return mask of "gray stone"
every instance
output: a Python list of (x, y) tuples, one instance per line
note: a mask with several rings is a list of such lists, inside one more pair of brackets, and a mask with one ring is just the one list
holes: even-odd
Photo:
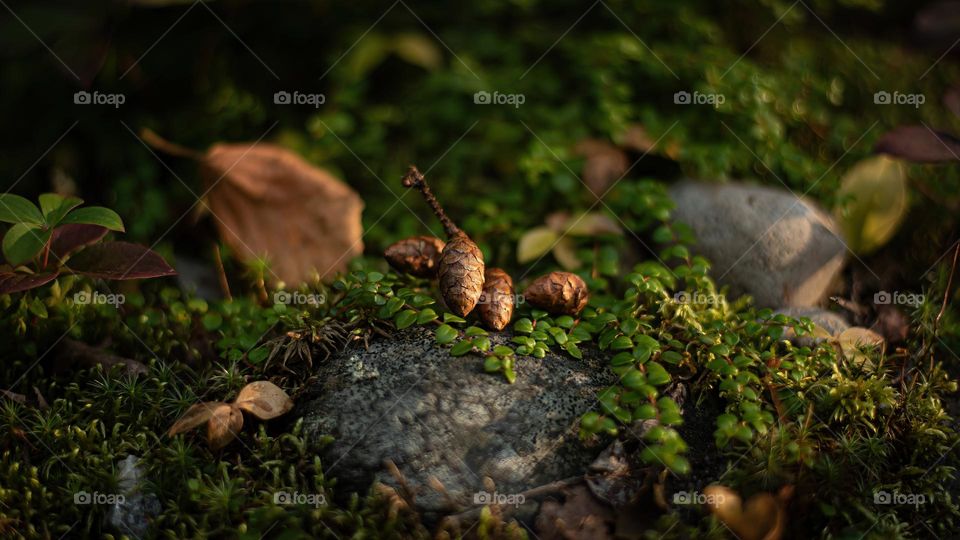
[(815, 306), (826, 296), (844, 264), (846, 247), (838, 227), (831, 217), (811, 202), (784, 190), (738, 183), (716, 184), (686, 180), (670, 186), (670, 194), (676, 204), (675, 219), (691, 226), (698, 240), (693, 251), (708, 258), (713, 265), (711, 274), (719, 284), (729, 286), (733, 297), (749, 293), (760, 308)]
[[(303, 416), (307, 436), (334, 435), (335, 441), (325, 448), (322, 458), (328, 475), (338, 478), (338, 493), (366, 492), (374, 480), (397, 485), (384, 467), (385, 460), (393, 460), (411, 486), (418, 487), (417, 504), (428, 516), (452, 509), (443, 496), (427, 486), (429, 477), (435, 476), (458, 505), (471, 506), (487, 475), (494, 480), (498, 494), (511, 494), (584, 472), (601, 448), (588, 448), (578, 437), (580, 415), (597, 407), (597, 392), (615, 380), (604, 359), (587, 347), (582, 361), (552, 352), (543, 359), (518, 358), (516, 383), (509, 385), (501, 375), (484, 374), (480, 356), (450, 357), (447, 348), (436, 345), (431, 331), (415, 327), (370, 343), (369, 349), (353, 348), (324, 362), (317, 373), (319, 383), (300, 398), (298, 414)], [(490, 335), (494, 345), (509, 343), (509, 331)]]
[(161, 512), (161, 505), (155, 494), (143, 492), (144, 474), (139, 464), (137, 456), (129, 455), (119, 463), (120, 471), (118, 485), (118, 491), (122, 496), (110, 506), (105, 516), (106, 524), (111, 528), (119, 533), (137, 538), (142, 538), (146, 537), (152, 521)]

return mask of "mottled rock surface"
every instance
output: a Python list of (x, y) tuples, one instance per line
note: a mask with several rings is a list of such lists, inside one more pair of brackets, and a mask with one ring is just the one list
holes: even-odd
[[(518, 358), (516, 384), (508, 384), (501, 375), (484, 374), (479, 356), (451, 357), (445, 348), (434, 344), (432, 331), (414, 328), (398, 332), (393, 339), (377, 339), (368, 349), (352, 348), (324, 363), (317, 373), (320, 383), (301, 399), (297, 414), (303, 416), (306, 432), (315, 438), (328, 433), (336, 438), (321, 457), (328, 474), (338, 479), (339, 492), (359, 491), (364, 494), (373, 480), (396, 485), (382, 464), (390, 458), (413, 486), (422, 486), (416, 503), (429, 514), (449, 509), (444, 497), (427, 486), (428, 477), (435, 476), (459, 504), (472, 505), (486, 475), (494, 480), (499, 494), (515, 493), (582, 472), (603, 448), (588, 448), (578, 438), (579, 418), (585, 412), (597, 406), (597, 391), (615, 381), (602, 356), (586, 348), (583, 361), (555, 353), (543, 359)], [(494, 345), (509, 342), (510, 332), (491, 334)]]
[(149, 531), (152, 521), (161, 512), (161, 505), (156, 495), (152, 493), (144, 493), (144, 486), (145, 478), (137, 456), (129, 455), (119, 463), (119, 471), (118, 494), (122, 496), (108, 508), (105, 518), (107, 526), (121, 534), (138, 538), (144, 538)]
[(846, 249), (838, 227), (831, 217), (810, 201), (800, 198), (786, 190), (737, 183), (713, 184), (686, 180), (670, 186), (670, 194), (677, 206), (673, 217), (692, 226), (697, 239), (694, 251), (707, 257), (713, 264), (711, 274), (720, 285), (728, 285), (733, 296), (749, 294), (761, 308), (816, 306), (825, 298), (844, 264)]

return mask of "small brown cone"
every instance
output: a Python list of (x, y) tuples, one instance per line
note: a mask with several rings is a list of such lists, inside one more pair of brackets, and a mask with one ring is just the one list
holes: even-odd
[(555, 314), (577, 315), (586, 306), (589, 299), (588, 289), (584, 281), (577, 275), (567, 272), (552, 272), (536, 279), (525, 291), (525, 300), (534, 306)]
[(441, 254), (445, 246), (445, 241), (432, 236), (416, 236), (401, 240), (387, 247), (384, 253), (384, 257), (391, 266), (399, 272), (406, 273), (423, 278), (431, 278), (437, 276), (441, 258)]
[(515, 305), (515, 296), (512, 278), (503, 270), (499, 268), (486, 268), (482, 295), (477, 306), (480, 318), (489, 329), (499, 331), (506, 327), (511, 321)]
[(463, 231), (457, 231), (450, 239), (442, 251), (438, 277), (440, 290), (447, 307), (456, 315), (464, 317), (474, 309), (483, 291), (484, 275), (484, 264), (482, 253), (477, 245)]

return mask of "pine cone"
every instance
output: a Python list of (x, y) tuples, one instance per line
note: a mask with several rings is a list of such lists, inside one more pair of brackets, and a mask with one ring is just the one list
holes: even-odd
[(423, 278), (431, 278), (437, 275), (441, 257), (441, 253), (445, 246), (445, 242), (438, 238), (430, 236), (416, 236), (401, 240), (387, 247), (384, 253), (384, 257), (391, 266), (399, 272), (406, 273)]
[(484, 265), (482, 253), (477, 245), (463, 231), (458, 231), (450, 237), (442, 252), (439, 270), (439, 287), (444, 300), (450, 310), (458, 316), (464, 317), (474, 309), (482, 293), (484, 280)]
[(515, 305), (515, 300), (513, 282), (510, 276), (503, 270), (499, 268), (487, 268), (484, 274), (485, 278), (482, 292), (477, 308), (480, 318), (485, 325), (492, 330), (499, 331), (506, 327), (511, 321)]
[(585, 282), (577, 275), (567, 272), (552, 272), (536, 279), (525, 291), (525, 300), (534, 306), (555, 314), (561, 314), (576, 315), (586, 306), (589, 299), (589, 293)]

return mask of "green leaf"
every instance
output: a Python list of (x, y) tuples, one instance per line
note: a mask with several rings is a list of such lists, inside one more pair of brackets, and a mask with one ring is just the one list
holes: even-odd
[(655, 362), (649, 362), (645, 364), (647, 380), (650, 384), (658, 386), (668, 383), (671, 379), (670, 375), (663, 366)]
[(514, 325), (514, 331), (520, 333), (524, 333), (528, 334), (533, 332), (533, 326), (531, 321), (527, 318), (520, 318)]
[(410, 309), (399, 312), (394, 318), (394, 321), (398, 329), (403, 329), (408, 327), (415, 323), (419, 314), (415, 311)]
[(488, 356), (484, 361), (484, 370), (487, 372), (495, 372), (499, 371), (502, 367), (502, 362), (499, 357), (493, 356)]
[(29, 261), (39, 254), (49, 240), (52, 234), (52, 229), (43, 230), (35, 225), (24, 223), (15, 223), (7, 232), (3, 239), (2, 250), (7, 263), (14, 267)]
[(43, 215), (40, 210), (32, 202), (25, 198), (17, 195), (7, 193), (5, 194), (0, 194), (0, 222), (13, 223), (28, 223), (38, 225), (43, 224), (44, 220)]
[(385, 305), (381, 308), (379, 313), (382, 318), (388, 318), (392, 317), (405, 305), (405, 301), (402, 298), (394, 297), (388, 300)]
[(493, 353), (499, 356), (509, 356), (515, 353), (510, 347), (502, 345), (498, 345), (493, 348)]
[(121, 219), (117, 213), (107, 208), (101, 207), (84, 207), (72, 211), (67, 214), (60, 223), (65, 224), (75, 223), (76, 224), (87, 224), (98, 225), (111, 230), (122, 232), (125, 230)]
[(465, 319), (448, 312), (443, 314), (443, 323), (451, 323), (460, 324), (467, 323)]
[(437, 319), (437, 315), (435, 311), (430, 308), (426, 308), (421, 311), (417, 318), (417, 324), (424, 324), (433, 320)]
[(48, 313), (45, 305), (40, 298), (35, 297), (32, 301), (29, 306), (29, 311), (33, 314), (39, 318), (44, 319), (48, 318)]
[(488, 335), (487, 331), (481, 328), (474, 326), (469, 326), (465, 331), (465, 335), (469, 337), (484, 336)]
[(468, 353), (473, 349), (473, 345), (472, 340), (462, 340), (454, 345), (450, 350), (450, 354), (457, 357), (462, 356)]
[(489, 350), (492, 345), (492, 343), (489, 337), (482, 336), (476, 338), (472, 340), (473, 345), (480, 351), (485, 352)]
[(451, 343), (458, 335), (457, 330), (446, 324), (444, 324), (437, 328), (435, 335), (435, 339), (438, 344), (444, 344)]
[(577, 359), (582, 359), (583, 355), (581, 351), (577, 345), (571, 341), (567, 341), (563, 346), (566, 351), (573, 357)]
[(46, 224), (51, 227), (56, 226), (70, 211), (83, 203), (82, 199), (74, 197), (63, 197), (54, 193), (46, 193), (39, 196), (40, 205), (44, 218)]

